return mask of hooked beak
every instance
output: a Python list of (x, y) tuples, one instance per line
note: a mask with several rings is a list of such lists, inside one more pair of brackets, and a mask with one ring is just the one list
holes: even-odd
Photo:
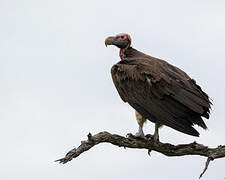
[(105, 46), (107, 47), (109, 45), (114, 45), (114, 42), (116, 38), (114, 37), (109, 37), (105, 39)]

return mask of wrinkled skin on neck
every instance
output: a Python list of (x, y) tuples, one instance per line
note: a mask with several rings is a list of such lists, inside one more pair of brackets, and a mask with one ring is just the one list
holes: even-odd
[(119, 55), (121, 59), (122, 60), (124, 56), (124, 52), (130, 47), (130, 43), (128, 44), (127, 45), (125, 48), (121, 48), (119, 54)]

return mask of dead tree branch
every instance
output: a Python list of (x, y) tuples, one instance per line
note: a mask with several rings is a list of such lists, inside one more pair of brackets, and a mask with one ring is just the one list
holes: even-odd
[(62, 158), (55, 161), (57, 161), (64, 164), (72, 160), (72, 159), (77, 157), (84, 152), (89, 150), (91, 148), (100, 143), (110, 143), (117, 146), (121, 147), (128, 148), (147, 149), (149, 154), (152, 151), (156, 151), (163, 154), (167, 156), (177, 156), (194, 155), (198, 155), (207, 157), (207, 161), (206, 162), (205, 167), (199, 178), (201, 178), (207, 169), (210, 162), (216, 159), (225, 157), (225, 145), (221, 145), (215, 148), (210, 148), (201, 144), (199, 144), (195, 142), (188, 144), (173, 145), (168, 143), (163, 143), (158, 141), (154, 141), (152, 137), (152, 135), (146, 135), (146, 138), (137, 138), (130, 134), (126, 137), (114, 134), (111, 134), (107, 132), (101, 132), (93, 136), (89, 133), (88, 136), (88, 140), (84, 141), (82, 141), (80, 146), (69, 151), (64, 158)]

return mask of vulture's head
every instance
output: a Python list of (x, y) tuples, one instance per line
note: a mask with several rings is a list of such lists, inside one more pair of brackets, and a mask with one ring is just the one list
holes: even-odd
[(131, 43), (131, 40), (130, 35), (124, 33), (120, 33), (122, 34), (119, 34), (115, 36), (111, 36), (107, 38), (106, 37), (105, 44), (106, 46), (110, 45), (114, 45), (121, 49), (122, 51), (122, 49), (126, 49), (130, 47)]

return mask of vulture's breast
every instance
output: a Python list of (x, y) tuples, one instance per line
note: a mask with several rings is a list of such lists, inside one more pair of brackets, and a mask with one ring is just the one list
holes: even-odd
[(128, 80), (133, 81), (131, 80), (136, 81), (141, 80), (145, 81), (146, 80), (142, 73), (141, 73), (138, 65), (134, 64), (122, 64), (118, 63), (116, 64), (112, 67), (111, 72), (112, 76), (116, 76), (119, 81)]

